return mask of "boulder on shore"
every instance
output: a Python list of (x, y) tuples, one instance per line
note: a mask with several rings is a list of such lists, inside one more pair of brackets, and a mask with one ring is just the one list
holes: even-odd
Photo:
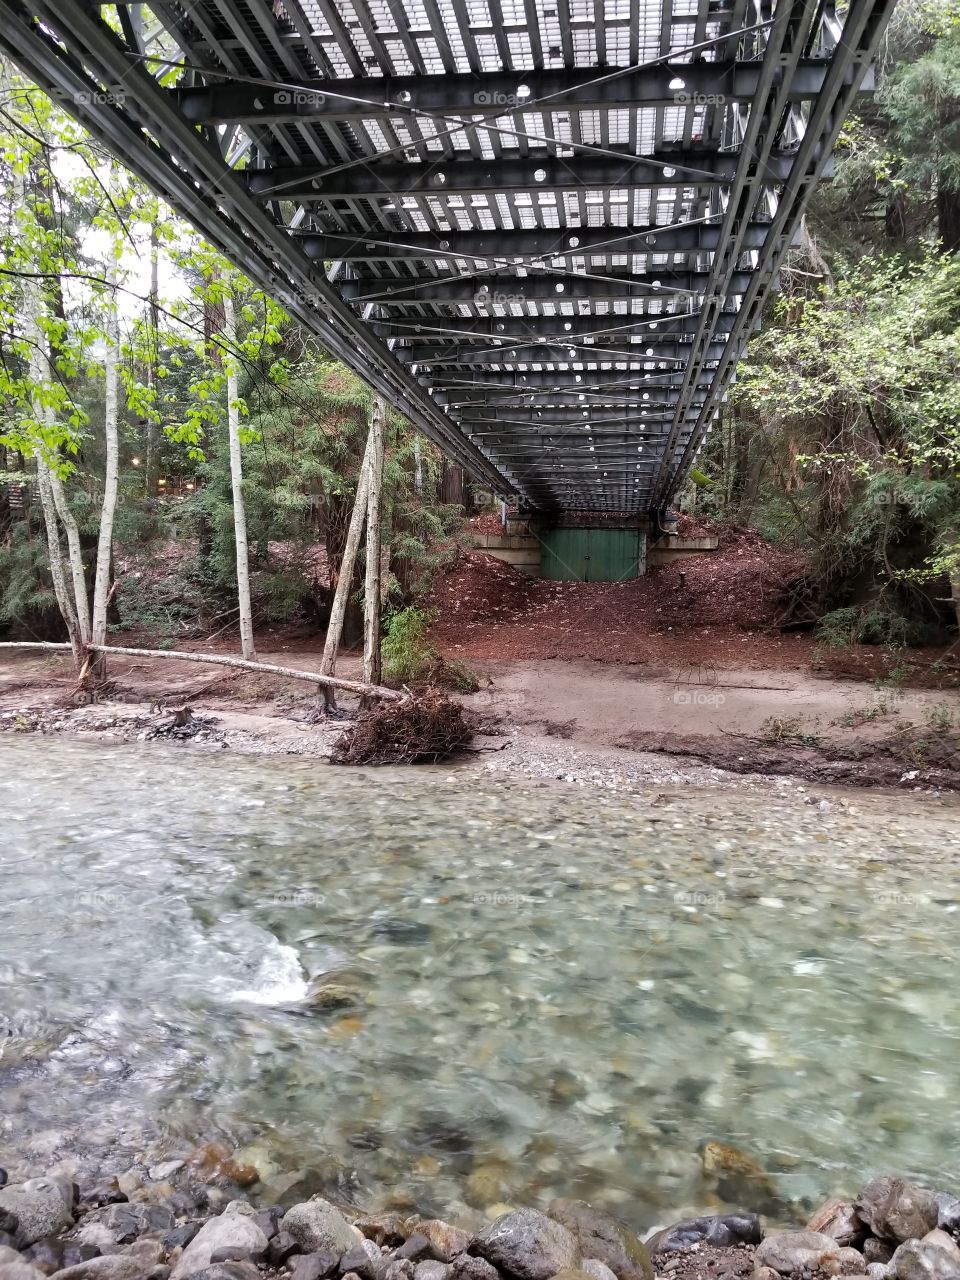
[(358, 1229), (351, 1225), (335, 1206), (317, 1194), (308, 1200), (292, 1206), (285, 1214), (283, 1220), (283, 1229), (293, 1237), (306, 1253), (322, 1250), (334, 1253), (340, 1256), (361, 1245), (365, 1237)]
[(215, 1254), (223, 1260), (229, 1252), (230, 1261), (253, 1261), (266, 1255), (269, 1243), (268, 1238), (256, 1221), (251, 1207), (241, 1202), (233, 1202), (218, 1216), (207, 1221), (185, 1249), (171, 1274), (170, 1280), (184, 1280), (212, 1266)]
[(72, 1192), (53, 1178), (35, 1178), (19, 1184), (11, 1184), (0, 1189), (0, 1210), (12, 1215), (16, 1223), (15, 1232), (16, 1246), (21, 1249), (49, 1236), (63, 1232), (73, 1225)]
[(565, 1226), (535, 1209), (525, 1208), (503, 1215), (476, 1237), (473, 1249), (488, 1261), (520, 1280), (549, 1280), (559, 1272), (578, 1269), (580, 1250), (575, 1237)]
[(921, 1238), (938, 1225), (940, 1210), (936, 1194), (896, 1177), (885, 1176), (873, 1180), (862, 1189), (854, 1203), (857, 1214), (877, 1237), (898, 1242)]
[(567, 1228), (576, 1239), (582, 1257), (599, 1260), (613, 1271), (618, 1280), (653, 1280), (653, 1272), (647, 1248), (635, 1233), (622, 1221), (584, 1201), (574, 1199), (560, 1198), (552, 1201), (548, 1207), (549, 1216)]
[(781, 1275), (790, 1275), (795, 1272), (822, 1270), (830, 1274), (836, 1274), (839, 1270), (840, 1247), (834, 1239), (821, 1233), (809, 1231), (772, 1232), (762, 1240), (756, 1251), (755, 1264), (757, 1268), (767, 1267)]

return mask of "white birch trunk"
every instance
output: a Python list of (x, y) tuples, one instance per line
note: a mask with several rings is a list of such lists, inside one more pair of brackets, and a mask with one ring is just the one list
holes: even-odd
[[(253, 630), (249, 578), (249, 559), (245, 510), (242, 489), (242, 464), (239, 431), (239, 417), (237, 365), (231, 349), (226, 357), (228, 414), (229, 451), (233, 504), (241, 646), (243, 658), (252, 662), (256, 657)], [(236, 348), (236, 327), (233, 300), (229, 295), (224, 298), (225, 332), (228, 348)]]
[[(81, 640), (85, 644), (91, 640), (89, 601), (84, 570), (78, 524), (68, 504), (62, 482), (54, 469), (49, 467), (48, 475), (55, 508), (65, 529), (77, 622)], [(53, 418), (52, 409), (48, 406), (46, 412), (49, 420)]]
[[(372, 433), (368, 432), (364, 453), (361, 463), (354, 503), (343, 552), (338, 579), (330, 614), (320, 668), (322, 673), (329, 676), (334, 674), (347, 603), (362, 532), (367, 513), (369, 470)], [(324, 690), (327, 709), (337, 707), (333, 689), (329, 688)]]
[(384, 461), (386, 405), (380, 394), (374, 394), (369, 434), (370, 456), (368, 471), (365, 579), (364, 596), (364, 682), (379, 684), (381, 676), (380, 622), (381, 614), (381, 502)]
[(57, 516), (50, 485), (50, 472), (39, 448), (35, 453), (38, 478), (38, 487), (44, 521), (49, 561), (55, 596), (65, 624), (74, 659), (78, 669), (83, 659), (81, 640), (73, 603), (68, 590), (64, 569)]
[(111, 256), (106, 275), (108, 286), (105, 368), (105, 410), (104, 425), (106, 453), (103, 500), (101, 509), (94, 592), (91, 637), (94, 644), (105, 644), (111, 569), (113, 528), (117, 500), (119, 461), (118, 401), (119, 357), (119, 325), (116, 293), (117, 267)]
[[(55, 597), (66, 627), (69, 640), (78, 669), (82, 660), (82, 644), (90, 637), (82, 635), (75, 606), (67, 585), (51, 471), (44, 456), (42, 447), (38, 444), (33, 447), (38, 477), (38, 486)], [(31, 377), (39, 389), (33, 397), (34, 417), (49, 426), (53, 425), (53, 408), (44, 402), (42, 388), (49, 383), (52, 375), (45, 337), (41, 325), (42, 299), (39, 280), (24, 278), (23, 285), (25, 329), (31, 344), (29, 363)], [(23, 173), (18, 171), (15, 188), (15, 198), (21, 205), (25, 199), (25, 183)]]

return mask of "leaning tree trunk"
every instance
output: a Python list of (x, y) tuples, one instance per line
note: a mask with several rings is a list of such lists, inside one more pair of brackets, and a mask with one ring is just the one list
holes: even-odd
[[(226, 356), (229, 450), (233, 505), (241, 646), (243, 659), (253, 661), (256, 657), (253, 631), (249, 576), (249, 560), (246, 517), (242, 489), (242, 464), (239, 431), (239, 400), (235, 358), (232, 349)], [(228, 346), (236, 348), (235, 312), (232, 297), (228, 296), (224, 300), (224, 330)]]
[[(106, 638), (111, 572), (113, 529), (117, 501), (119, 462), (118, 399), (119, 327), (116, 291), (117, 273), (116, 263), (111, 259), (107, 268), (108, 304), (105, 363), (105, 407), (104, 426), (106, 455), (103, 499), (101, 508), (93, 602), (91, 636), (93, 644), (104, 645)], [(103, 677), (106, 661), (101, 654), (96, 663), (97, 675)]]
[[(320, 669), (323, 675), (332, 676), (335, 671), (337, 657), (360, 538), (367, 512), (369, 473), (373, 429), (371, 424), (358, 477), (355, 499), (341, 560), (340, 569), (330, 615)], [(336, 703), (332, 687), (328, 686), (325, 690), (325, 703), (328, 710), (335, 709)]]
[(369, 433), (370, 451), (367, 494), (366, 554), (364, 600), (364, 681), (369, 684), (379, 684), (381, 676), (380, 622), (381, 618), (381, 506), (384, 460), (384, 434), (387, 406), (379, 394), (375, 393)]

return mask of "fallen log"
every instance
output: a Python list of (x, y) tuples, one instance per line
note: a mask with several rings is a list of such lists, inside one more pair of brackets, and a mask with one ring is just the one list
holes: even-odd
[[(154, 658), (212, 664), (304, 681), (318, 686), (335, 688), (363, 697), (376, 698), (386, 701), (403, 701), (410, 695), (379, 685), (369, 684), (272, 664), (236, 658), (225, 655), (205, 654), (190, 651), (154, 650), (121, 646), (104, 646), (89, 644), (83, 647), (88, 651), (111, 655)], [(32, 641), (34, 642), (0, 642), (0, 649), (25, 649), (51, 651), (71, 651), (70, 643)]]

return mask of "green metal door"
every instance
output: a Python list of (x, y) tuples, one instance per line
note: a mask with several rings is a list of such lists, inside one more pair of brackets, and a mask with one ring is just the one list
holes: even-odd
[(541, 577), (549, 579), (599, 582), (621, 581), (639, 577), (644, 571), (645, 539), (643, 533), (635, 529), (595, 528), (559, 528), (543, 532), (542, 545)]

